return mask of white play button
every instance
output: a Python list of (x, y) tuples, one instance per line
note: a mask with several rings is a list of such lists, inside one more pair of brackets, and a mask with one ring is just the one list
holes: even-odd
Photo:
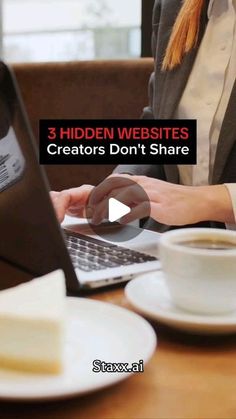
[[(123, 176), (110, 176), (92, 190), (88, 198), (86, 209), (86, 217), (92, 231), (106, 241), (121, 243), (133, 239), (141, 233), (142, 229), (136, 228), (130, 225), (131, 221), (128, 226), (124, 225), (121, 226), (113, 225), (113, 223), (118, 222), (125, 217), (132, 219), (135, 218), (135, 212), (137, 216), (137, 213), (129, 202), (132, 197), (132, 202), (139, 206), (139, 210), (143, 207), (144, 212), (138, 212), (139, 218), (137, 219), (149, 218), (151, 211), (149, 198), (143, 188), (137, 183), (133, 181), (132, 176), (127, 177)], [(91, 214), (93, 209), (95, 210), (92, 219)], [(104, 224), (109, 220), (108, 225)], [(98, 206), (98, 211), (96, 211), (96, 206)]]
[(109, 201), (109, 211), (108, 216), (109, 222), (115, 222), (131, 212), (131, 208), (117, 200), (113, 198), (110, 198)]

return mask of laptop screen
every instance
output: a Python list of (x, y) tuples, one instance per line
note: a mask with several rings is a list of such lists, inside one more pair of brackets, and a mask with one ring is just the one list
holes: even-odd
[(78, 284), (69, 256), (66, 249), (60, 227), (57, 222), (48, 192), (49, 188), (43, 171), (38, 162), (36, 150), (31, 132), (14, 77), (4, 63), (0, 63), (0, 236), (0, 259), (13, 265), (34, 276), (42, 275), (59, 268), (64, 269), (70, 289)]

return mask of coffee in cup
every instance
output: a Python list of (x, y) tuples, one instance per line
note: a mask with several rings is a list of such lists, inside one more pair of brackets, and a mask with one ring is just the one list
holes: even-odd
[(170, 294), (174, 304), (182, 309), (195, 313), (210, 314), (220, 314), (230, 312), (236, 310), (236, 232), (217, 229), (196, 228), (194, 229), (180, 229), (164, 233), (160, 239), (159, 252), (163, 271)]

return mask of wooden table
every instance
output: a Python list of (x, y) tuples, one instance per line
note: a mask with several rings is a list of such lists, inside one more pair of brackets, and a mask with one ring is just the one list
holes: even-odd
[[(43, 404), (20, 404), (0, 403), (0, 417), (4, 419), (96, 419), (181, 419), (209, 419), (236, 419), (236, 336), (216, 338), (198, 337), (193, 337), (170, 330), (159, 325), (154, 325), (157, 331), (159, 342), (155, 355), (146, 368), (144, 375), (137, 375), (111, 388), (88, 396), (67, 401)], [(130, 308), (126, 300), (122, 289), (103, 292), (91, 297)]]

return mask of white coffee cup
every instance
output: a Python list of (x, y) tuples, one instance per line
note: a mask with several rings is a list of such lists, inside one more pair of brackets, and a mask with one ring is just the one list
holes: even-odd
[(159, 250), (160, 258), (164, 275), (172, 299), (175, 305), (182, 309), (195, 313), (208, 314), (220, 314), (230, 312), (236, 310), (236, 232), (217, 229), (195, 228), (193, 229), (179, 229), (165, 233), (161, 236)]

